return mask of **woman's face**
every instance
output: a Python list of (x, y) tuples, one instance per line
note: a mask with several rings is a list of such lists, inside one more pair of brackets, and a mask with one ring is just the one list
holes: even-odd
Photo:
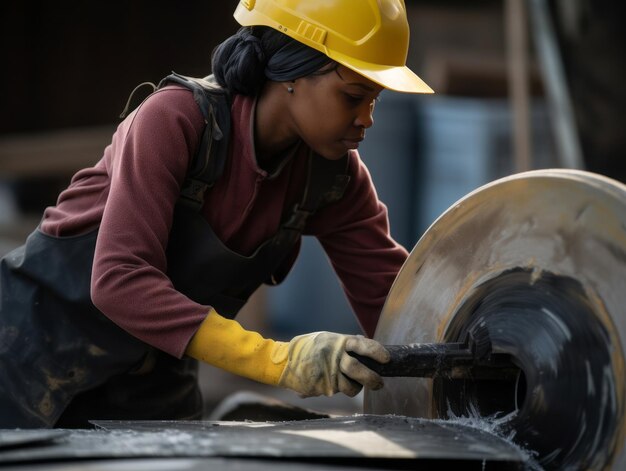
[(309, 147), (322, 156), (331, 160), (339, 159), (350, 149), (356, 149), (365, 136), (365, 130), (373, 125), (373, 114), (375, 102), (383, 88), (344, 66), (339, 65), (336, 69), (324, 74), (305, 77), (284, 85), (293, 87), (293, 92), (287, 101), (294, 131)]

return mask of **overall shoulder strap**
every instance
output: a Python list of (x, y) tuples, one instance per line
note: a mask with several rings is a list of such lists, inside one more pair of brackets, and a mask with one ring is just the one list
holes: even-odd
[(282, 257), (276, 257), (272, 264), (271, 275), (266, 283), (274, 285), (281, 283), (288, 273), (290, 266), (281, 266), (285, 258), (301, 237), (309, 217), (324, 206), (342, 198), (350, 179), (348, 168), (348, 158), (347, 154), (339, 160), (331, 161), (311, 152), (308, 158), (308, 170), (307, 181), (301, 202), (295, 205), (283, 220), (280, 228), (271, 241), (275, 246), (283, 248)]
[(306, 189), (300, 206), (304, 209), (314, 211), (326, 205), (341, 199), (350, 180), (348, 173), (348, 154), (337, 160), (328, 160), (317, 154), (312, 153), (309, 157), (309, 176)]
[(211, 76), (201, 79), (192, 78), (173, 73), (166, 77), (159, 83), (158, 88), (174, 83), (190, 89), (205, 121), (205, 126), (198, 151), (192, 159), (180, 196), (179, 203), (199, 212), (204, 204), (204, 195), (207, 189), (212, 187), (222, 174), (227, 156), (230, 131), (230, 98), (228, 92), (217, 85)]
[(350, 180), (348, 173), (348, 154), (337, 160), (329, 160), (311, 152), (308, 159), (308, 173), (306, 187), (301, 202), (295, 206), (282, 227), (286, 229), (302, 232), (309, 217), (322, 207), (326, 205), (341, 199)]

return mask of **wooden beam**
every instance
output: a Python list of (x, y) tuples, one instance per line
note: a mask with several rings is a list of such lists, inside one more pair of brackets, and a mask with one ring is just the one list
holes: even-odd
[(505, 0), (505, 21), (507, 37), (507, 57), (510, 89), (509, 93), (513, 119), (513, 143), (514, 167), (516, 172), (523, 172), (533, 168), (532, 147), (532, 140), (530, 124), (529, 72), (527, 18), (525, 1), (521, 0)]
[(110, 143), (111, 137), (115, 129), (115, 125), (67, 129), (42, 133), (0, 136), (0, 179), (14, 179), (38, 177), (60, 177), (70, 175), (82, 168), (93, 165), (102, 157), (105, 147)]

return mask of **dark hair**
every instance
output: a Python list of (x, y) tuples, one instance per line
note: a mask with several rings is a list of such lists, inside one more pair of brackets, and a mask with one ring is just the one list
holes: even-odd
[(256, 96), (267, 79), (280, 82), (292, 81), (302, 77), (323, 74), (326, 65), (334, 62), (322, 52), (306, 45), (274, 29), (264, 26), (242, 27), (236, 34), (225, 41), (215, 49), (212, 60), (213, 72), (218, 83), (232, 93)]
[(272, 28), (265, 26), (254, 26), (252, 27), (243, 27), (235, 34), (217, 46), (212, 53), (212, 71), (219, 85), (228, 89), (231, 93), (235, 93), (253, 96), (257, 95), (266, 80), (265, 69), (268, 59), (278, 50), (289, 43), (296, 40)]

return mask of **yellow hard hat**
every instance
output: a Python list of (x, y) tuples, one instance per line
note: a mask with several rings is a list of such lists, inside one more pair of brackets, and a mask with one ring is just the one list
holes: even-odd
[(397, 91), (413, 93), (433, 93), (432, 89), (406, 66), (409, 41), (409, 31), (404, 0), (240, 0), (234, 14), (235, 19), (243, 26), (265, 25), (273, 28), (325, 54), (330, 58), (386, 88)]

